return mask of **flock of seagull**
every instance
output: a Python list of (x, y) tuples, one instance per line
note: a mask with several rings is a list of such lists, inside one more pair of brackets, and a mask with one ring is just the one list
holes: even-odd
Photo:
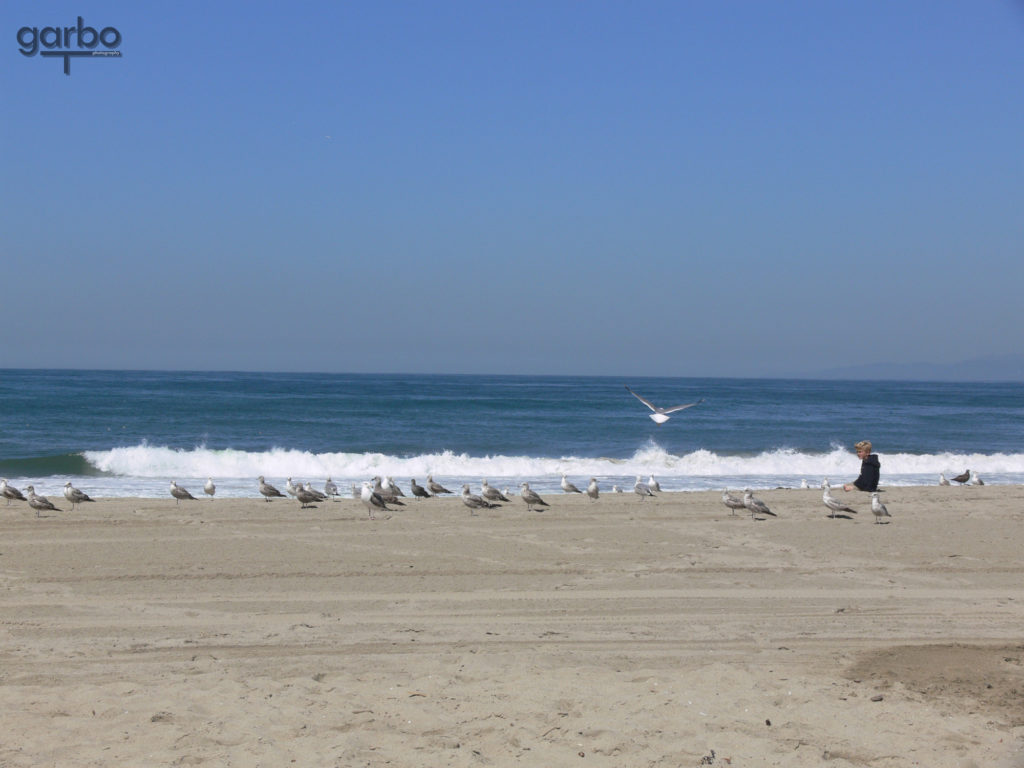
[[(352, 484), (352, 498), (360, 501), (366, 506), (371, 520), (378, 511), (393, 511), (394, 506), (404, 506), (405, 494), (391, 477), (376, 476), (360, 485)], [(302, 509), (341, 495), (337, 486), (328, 476), (322, 492), (314, 489), (310, 482), (296, 483), (289, 476), (285, 486), (287, 496), (265, 480), (264, 476), (258, 476), (258, 491), (268, 503), (274, 498), (295, 497)], [(511, 491), (508, 487), (502, 490), (490, 486), (487, 479), (482, 479), (480, 494), (473, 493), (468, 483), (462, 485), (460, 497), (473, 516), (478, 510), (495, 508), (510, 501)], [(740, 508), (750, 512), (752, 519), (763, 520), (768, 516), (776, 516), (763, 501), (755, 497), (748, 487), (741, 496), (735, 496), (727, 489), (723, 490), (721, 500), (734, 516)], [(0, 479), (0, 495), (10, 503), (15, 500), (26, 501), (39, 517), (43, 511), (61, 511), (46, 497), (36, 493), (33, 485), (26, 486), (24, 494), (5, 479)], [(414, 498), (427, 498), (454, 493), (427, 475), (425, 486), (418, 484), (415, 478), (411, 479), (410, 492)], [(838, 513), (858, 514), (856, 510), (833, 496), (829, 482), (826, 477), (821, 483), (823, 502), (830, 512), (829, 517), (835, 519)], [(585, 494), (594, 502), (601, 496), (597, 478), (591, 477), (583, 492), (563, 474), (560, 487), (565, 494)], [(632, 492), (642, 501), (662, 491), (660, 485), (652, 474), (646, 483), (637, 475)], [(519, 496), (531, 511), (551, 506), (524, 481), (520, 486)], [(69, 481), (64, 485), (63, 494), (74, 510), (79, 504), (95, 501)], [(871, 493), (871, 509), (877, 524), (891, 515), (877, 492)], [(196, 499), (187, 489), (171, 480), (169, 492), (179, 506), (181, 501)], [(962, 485), (985, 485), (977, 473), (968, 470), (951, 480)], [(205, 495), (213, 497), (217, 490), (212, 478), (208, 478), (203, 489)], [(941, 472), (939, 486), (949, 486), (951, 481)], [(622, 493), (622, 489), (616, 485), (611, 492)], [(807, 481), (803, 480), (800, 488), (809, 488)]]

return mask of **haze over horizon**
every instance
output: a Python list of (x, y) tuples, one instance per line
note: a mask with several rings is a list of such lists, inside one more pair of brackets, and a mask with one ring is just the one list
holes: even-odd
[[(925, 362), (940, 367), (985, 358), (1013, 358), (1024, 346), (1024, 152), (1024, 6), (1016, 2), (795, 3), (436, 3), (176, 4), (172, 9), (116, 1), (35, 3), (15, 0), (0, 7), (7, 43), (2, 72), (6, 110), (0, 125), (0, 253), (6, 290), (0, 304), (9, 367), (215, 370), (782, 377), (836, 369)], [(74, 25), (117, 28), (121, 58), (76, 58), (65, 76), (60, 59), (20, 54), (19, 29)]]

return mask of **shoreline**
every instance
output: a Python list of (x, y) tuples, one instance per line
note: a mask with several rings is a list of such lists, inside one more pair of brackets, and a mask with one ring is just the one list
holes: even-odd
[(859, 513), (831, 521), (818, 489), (757, 491), (778, 517), (757, 521), (724, 508), (718, 492), (671, 493), (643, 501), (631, 493), (588, 498), (548, 493), (545, 512), (527, 512), (521, 498), (473, 517), (457, 497), (413, 501), (371, 522), (362, 503), (348, 498), (303, 510), (293, 499), (202, 499), (177, 506), (173, 499), (105, 499), (38, 519), (25, 503), (0, 507), (0, 575), (3, 624), (0, 699), (8, 725), (0, 759), (5, 765), (213, 764), (510, 765), (696, 765), (714, 749), (717, 765), (788, 764), (981, 765), (1024, 766), (1024, 562), (1024, 487), (986, 485), (961, 493), (942, 487), (890, 487), (883, 497), (893, 516), (887, 525), (874, 525), (868, 493), (841, 493)]

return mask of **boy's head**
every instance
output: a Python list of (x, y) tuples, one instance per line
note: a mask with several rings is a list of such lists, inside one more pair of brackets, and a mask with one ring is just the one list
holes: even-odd
[(864, 458), (872, 453), (872, 445), (870, 441), (864, 440), (855, 444), (855, 447), (858, 457)]

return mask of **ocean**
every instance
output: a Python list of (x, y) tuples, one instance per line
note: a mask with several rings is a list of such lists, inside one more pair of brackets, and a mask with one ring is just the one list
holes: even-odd
[[(755, 379), (444, 375), (402, 375), (48, 370), (0, 370), (0, 475), (19, 488), (32, 483), (38, 492), (58, 498), (66, 480), (96, 497), (167, 497), (171, 479), (200, 496), (204, 480), (212, 475), (221, 496), (258, 498), (256, 476), (282, 487), (287, 476), (321, 488), (329, 475), (347, 495), (350, 485), (380, 475), (394, 477), (407, 494), (410, 477), (422, 483), (428, 474), (454, 490), (487, 477), (492, 486), (517, 488), (524, 480), (541, 493), (558, 493), (562, 473), (582, 488), (593, 475), (606, 493), (616, 484), (629, 492), (636, 476), (655, 476), (664, 491), (790, 487), (828, 477), (834, 485), (855, 478), (860, 468), (852, 444), (869, 438), (881, 460), (883, 485), (930, 485), (970, 468), (991, 484), (1024, 484), (1024, 385), (1016, 383), (868, 382)], [(705, 400), (659, 426), (651, 420), (647, 408), (625, 390), (626, 384), (660, 406)]]

